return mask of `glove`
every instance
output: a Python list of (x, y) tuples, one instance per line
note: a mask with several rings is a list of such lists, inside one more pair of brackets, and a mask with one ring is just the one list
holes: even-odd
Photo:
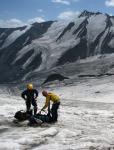
[(37, 113), (40, 114), (41, 114), (41, 110)]
[(39, 113), (40, 115), (43, 110), (44, 112), (46, 111), (42, 109), (42, 110), (39, 111)]

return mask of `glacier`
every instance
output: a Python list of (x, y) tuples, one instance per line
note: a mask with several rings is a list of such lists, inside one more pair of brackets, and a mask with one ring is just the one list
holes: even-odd
[[(114, 148), (114, 102), (113, 98), (114, 96), (113, 88), (114, 90), (113, 78), (104, 77), (100, 79), (90, 79), (86, 80), (81, 83), (79, 81), (76, 85), (72, 85), (62, 86), (62, 85), (50, 87), (47, 88), (48, 91), (52, 91), (58, 94), (61, 98), (61, 105), (59, 111), (59, 119), (57, 123), (53, 124), (42, 124), (42, 126), (34, 127), (28, 127), (26, 122), (21, 123), (17, 125), (13, 123), (13, 117), (16, 111), (21, 110), (25, 110), (25, 105), (24, 100), (20, 99), (20, 94), (22, 90), (18, 90), (18, 94), (16, 91), (16, 95), (9, 90), (5, 87), (1, 87), (0, 94), (0, 137), (0, 150), (8, 150), (12, 149), (17, 150), (27, 149), (36, 150), (54, 150), (52, 149), (61, 150), (70, 150), (70, 149), (74, 150), (85, 149), (89, 150), (93, 149), (102, 150), (108, 150)], [(38, 99), (38, 104), (40, 110), (44, 102), (44, 99), (41, 94), (41, 88), (39, 88), (40, 93)]]

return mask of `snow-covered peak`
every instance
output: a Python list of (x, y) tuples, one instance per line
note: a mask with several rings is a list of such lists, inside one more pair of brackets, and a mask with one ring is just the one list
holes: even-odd
[(11, 81), (24, 78), (24, 80), (26, 75), (26, 79), (32, 75), (40, 73), (45, 70), (49, 70), (68, 63), (74, 63), (81, 59), (96, 55), (96, 54), (113, 53), (114, 51), (114, 43), (113, 45), (114, 37), (114, 18), (108, 15), (97, 12), (93, 12), (83, 11), (80, 16), (75, 19), (68, 21), (51, 21), (39, 23), (34, 23), (30, 26), (22, 29), (0, 29), (0, 73), (3, 73), (3, 76), (0, 81), (4, 78)]
[(80, 14), (79, 18), (80, 17), (89, 17), (93, 15), (98, 15), (102, 13), (98, 12), (92, 12), (85, 10)]

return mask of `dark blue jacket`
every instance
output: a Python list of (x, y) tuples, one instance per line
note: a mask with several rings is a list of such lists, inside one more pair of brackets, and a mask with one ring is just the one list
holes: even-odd
[(26, 89), (28, 90), (23, 91), (21, 95), (22, 98), (28, 101), (31, 101), (37, 98), (38, 96), (38, 91), (36, 89), (30, 90)]

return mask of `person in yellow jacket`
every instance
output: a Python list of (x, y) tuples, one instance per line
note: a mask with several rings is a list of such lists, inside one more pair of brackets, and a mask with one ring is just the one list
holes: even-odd
[(42, 94), (45, 98), (46, 97), (45, 105), (44, 106), (41, 110), (42, 111), (48, 107), (49, 108), (48, 111), (50, 111), (50, 101), (52, 101), (53, 102), (51, 110), (52, 117), (52, 121), (55, 121), (53, 122), (57, 121), (58, 115), (58, 109), (60, 104), (60, 100), (59, 96), (55, 94), (50, 92), (48, 93), (47, 91), (43, 91)]

